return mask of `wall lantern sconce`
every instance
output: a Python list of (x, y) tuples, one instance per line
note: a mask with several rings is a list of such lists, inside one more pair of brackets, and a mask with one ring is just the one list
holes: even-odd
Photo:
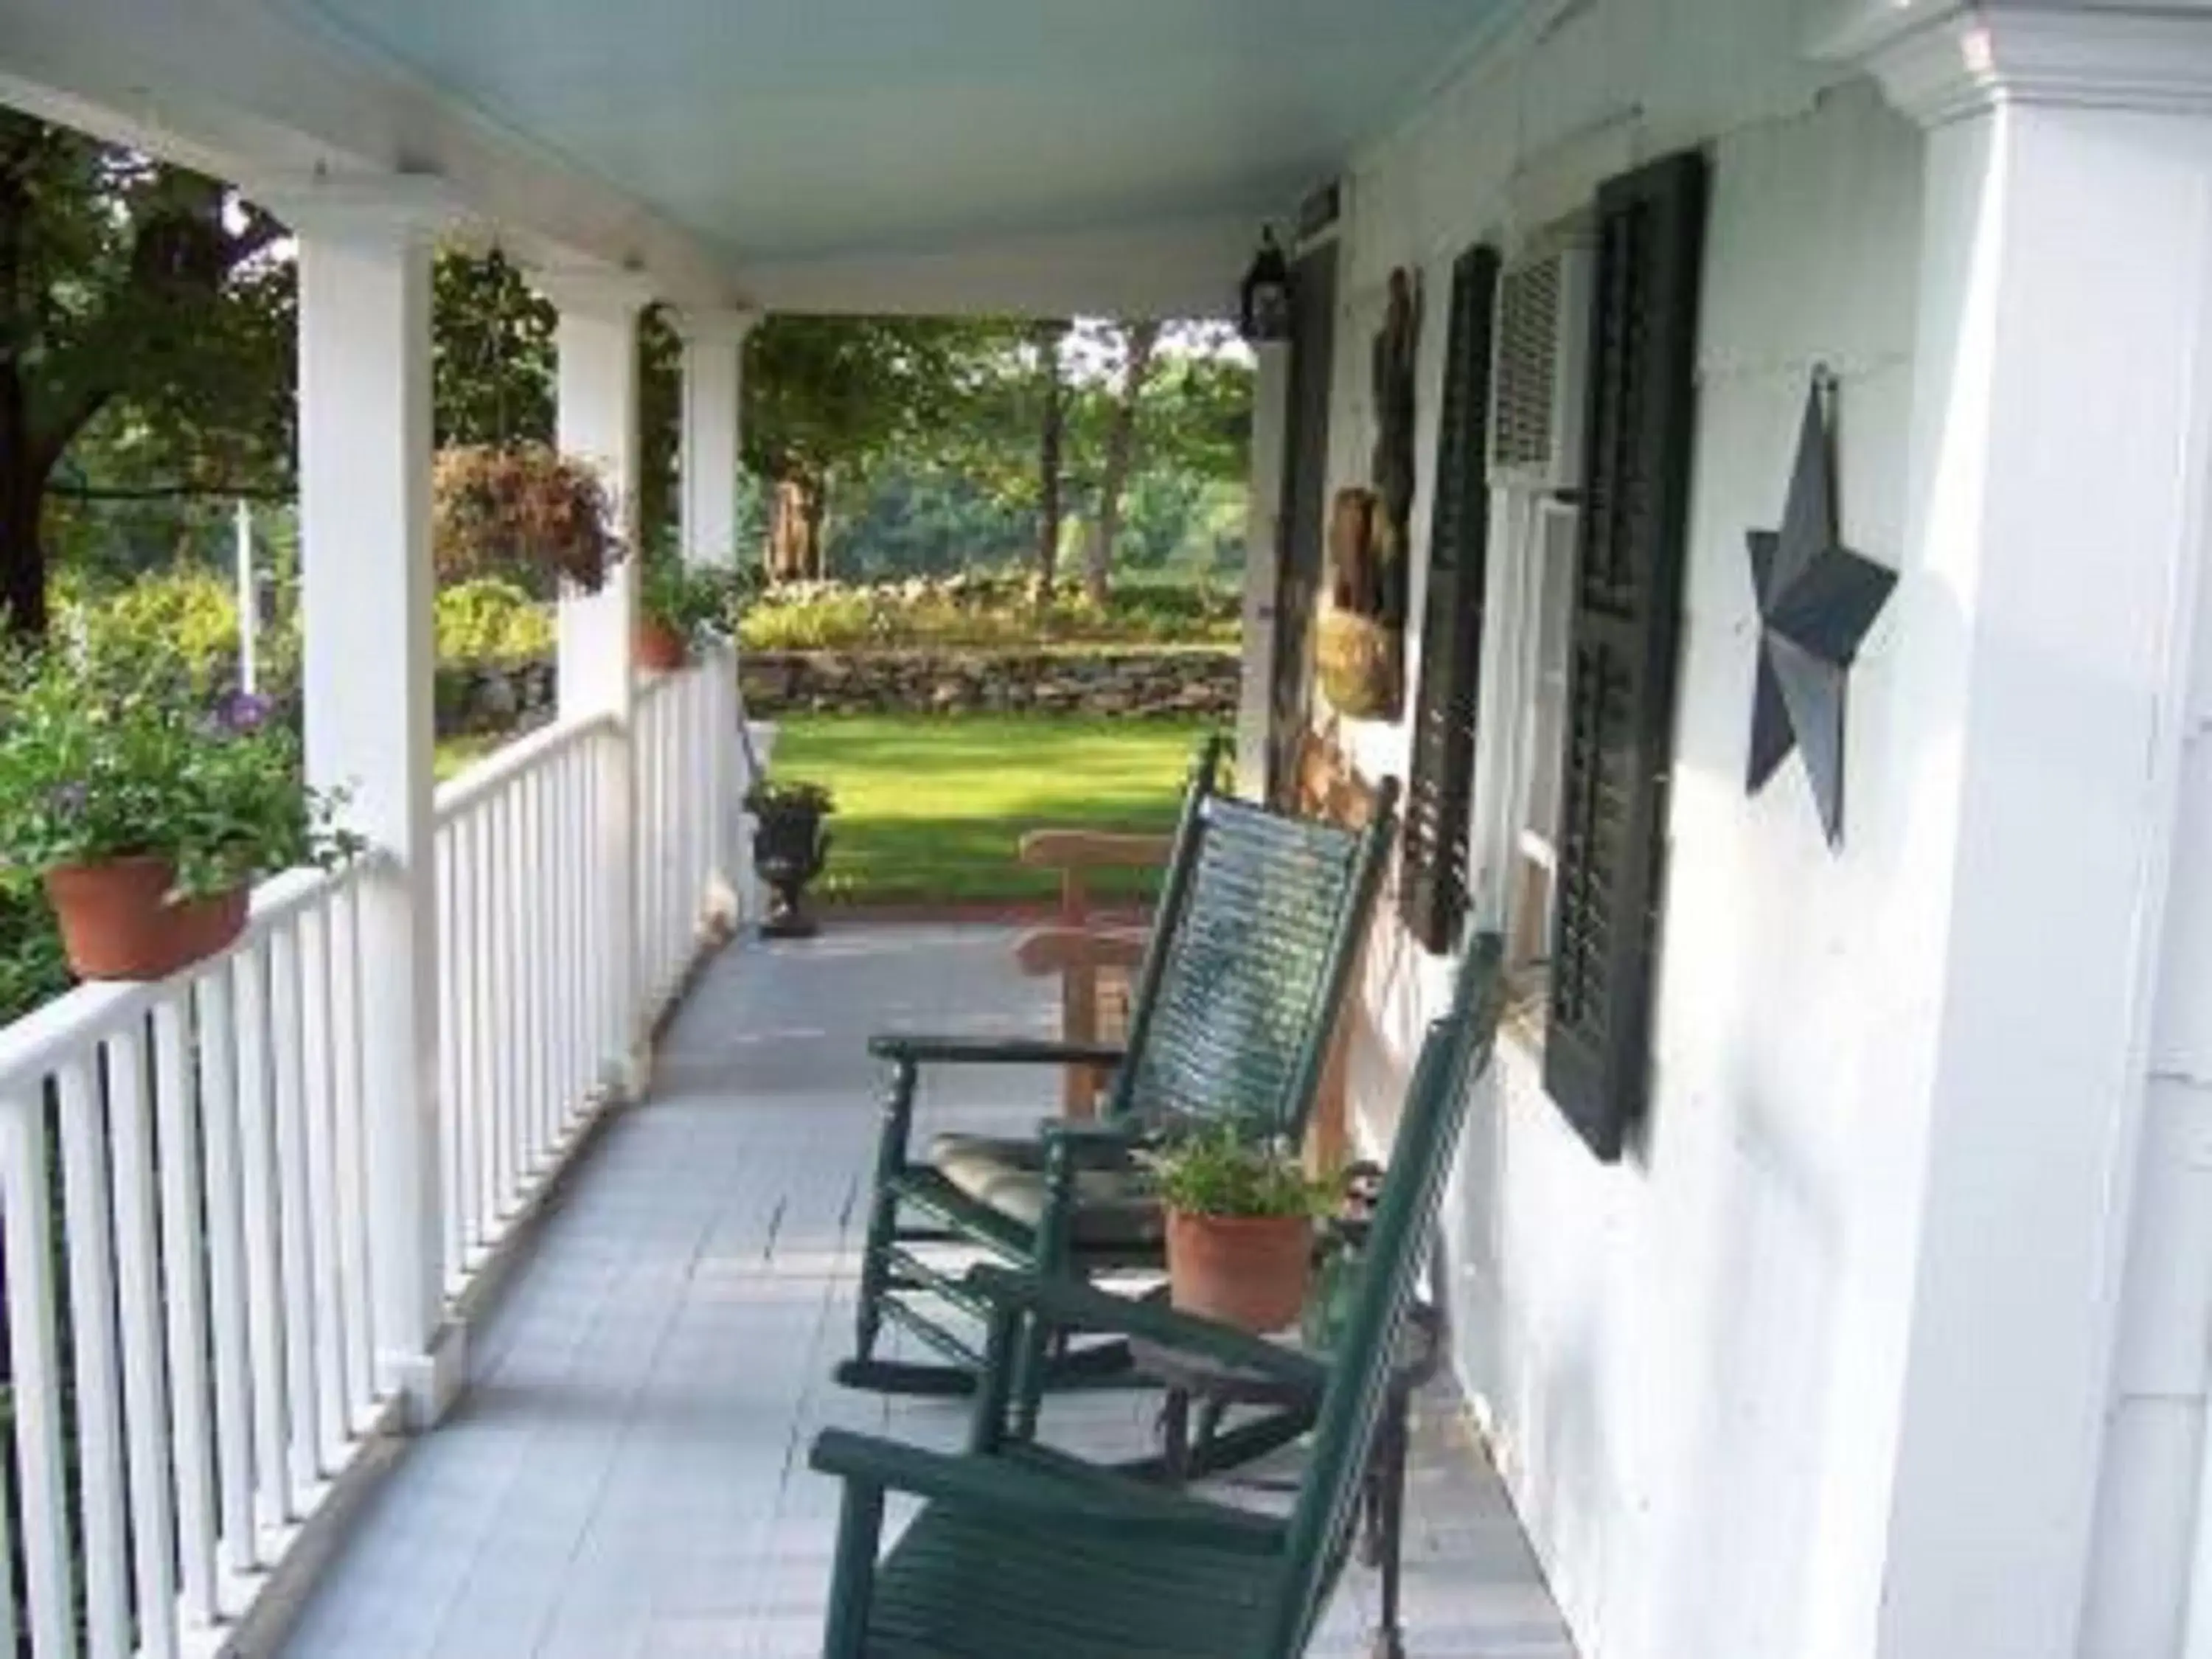
[(1264, 228), (1261, 246), (1240, 285), (1239, 322), (1243, 337), (1250, 343), (1288, 340), (1292, 331), (1291, 275), (1289, 264), (1271, 228)]

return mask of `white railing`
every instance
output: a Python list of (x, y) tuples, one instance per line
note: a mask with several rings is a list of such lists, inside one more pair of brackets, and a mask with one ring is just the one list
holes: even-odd
[(366, 865), (333, 874), (296, 872), (258, 890), (245, 936), (227, 953), (161, 984), (84, 987), (0, 1030), (0, 1166), (14, 1468), (20, 1536), (0, 1559), (20, 1562), (22, 1598), (0, 1594), (0, 1653), (172, 1656), (201, 1648), (222, 1619), (234, 1616), (380, 1419), (368, 1272), (357, 893)]
[[(87, 986), (0, 1030), (0, 1229), (9, 1401), (0, 1443), (0, 1656), (171, 1659), (217, 1650), (368, 1438), (393, 1426), (401, 1403), (380, 1389), (368, 1160), (379, 1103), (366, 1098), (362, 888), (392, 868), (371, 859), (337, 872), (295, 872), (258, 889), (245, 934), (229, 951), (161, 984)], [(611, 717), (568, 723), (520, 740), (437, 793), (436, 831), (441, 1265), (448, 1293), (462, 1291), (553, 1175), (690, 969), (714, 908), (732, 902), (726, 876), (744, 776), (733, 655), (721, 647), (692, 668), (642, 685), (630, 733)], [(613, 944), (634, 921), (631, 963)]]
[(616, 1013), (607, 943), (607, 872), (599, 853), (601, 816), (611, 807), (609, 763), (622, 740), (611, 718), (556, 726), (509, 745), (438, 792), (435, 850), (439, 899), (440, 1078), (445, 1271), (448, 1290), (458, 1291), (501, 1240), (534, 1192), (551, 1172), (599, 1092)]
[(735, 817), (745, 780), (738, 733), (739, 717), (734, 654), (725, 646), (705, 647), (694, 667), (650, 680), (639, 689), (635, 740), (638, 977), (647, 1020), (658, 1016), (681, 989), (713, 911), (733, 905)]

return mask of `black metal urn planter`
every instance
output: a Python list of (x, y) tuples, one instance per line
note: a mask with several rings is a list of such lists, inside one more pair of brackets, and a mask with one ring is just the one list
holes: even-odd
[(769, 912), (760, 930), (764, 937), (783, 939), (811, 937), (818, 926), (804, 910), (805, 890), (823, 868), (831, 840), (823, 824), (836, 809), (830, 791), (811, 782), (762, 780), (747, 793), (745, 805), (756, 819), (752, 853), (757, 872), (772, 891)]

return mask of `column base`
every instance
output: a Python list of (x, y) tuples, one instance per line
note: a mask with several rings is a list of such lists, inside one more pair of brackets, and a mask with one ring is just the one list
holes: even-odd
[(385, 1387), (404, 1401), (404, 1425), (409, 1433), (422, 1433), (437, 1426), (451, 1411), (468, 1386), (467, 1326), (458, 1321), (447, 1320), (434, 1332), (427, 1352), (380, 1355), (378, 1369)]

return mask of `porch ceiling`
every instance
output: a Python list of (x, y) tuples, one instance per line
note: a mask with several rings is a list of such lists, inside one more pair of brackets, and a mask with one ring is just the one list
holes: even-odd
[(1015, 250), (1085, 237), (1097, 258), (1117, 227), (1156, 248), (1164, 230), (1197, 238), (1216, 260), (1257, 221), (1333, 173), (1352, 146), (1379, 129), (1513, 0), (666, 0), (647, 9), (544, 0), (277, 0), (274, 3), (351, 50), (372, 54), (543, 154), (636, 198), (728, 260), (739, 282), (784, 303), (805, 301), (805, 271), (836, 276), (872, 260), (907, 268), (977, 249)]

